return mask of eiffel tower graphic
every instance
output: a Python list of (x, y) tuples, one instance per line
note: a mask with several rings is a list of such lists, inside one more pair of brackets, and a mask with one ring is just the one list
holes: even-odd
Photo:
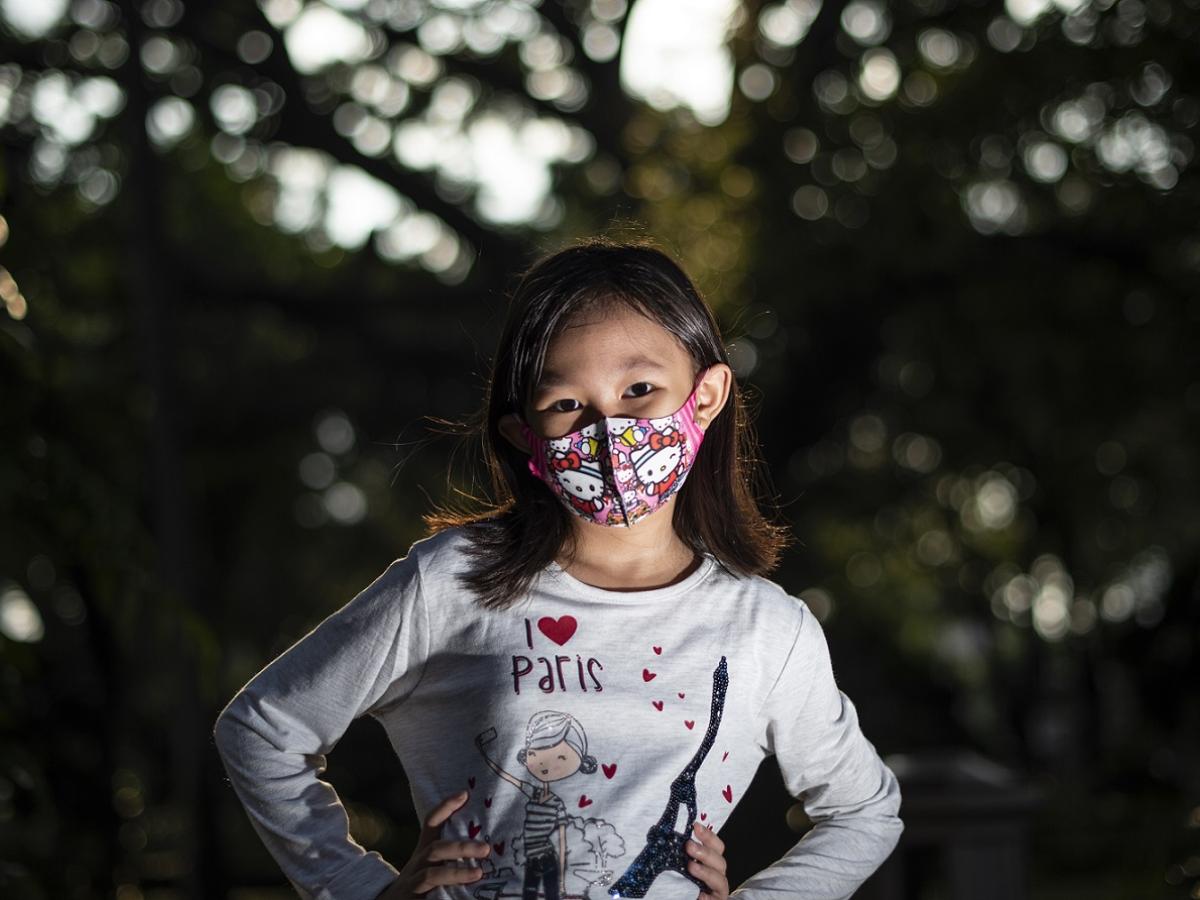
[[(697, 815), (695, 776), (714, 742), (721, 718), (728, 683), (727, 658), (723, 655), (713, 673), (713, 689), (709, 723), (703, 741), (692, 759), (671, 784), (669, 799), (660, 818), (648, 831), (645, 846), (619, 879), (607, 889), (610, 898), (642, 898), (660, 873), (668, 869), (675, 871), (692, 881), (703, 890), (710, 890), (708, 885), (686, 870), (690, 858), (684, 849)], [(686, 804), (688, 811), (686, 833), (675, 832), (674, 828), (681, 804)]]

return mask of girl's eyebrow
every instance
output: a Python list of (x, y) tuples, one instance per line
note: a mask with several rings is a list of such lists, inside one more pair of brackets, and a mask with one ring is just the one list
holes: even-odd
[[(618, 371), (623, 373), (638, 367), (649, 368), (660, 371), (665, 371), (666, 367), (661, 363), (646, 356), (638, 354), (627, 357), (618, 363)], [(554, 370), (544, 370), (536, 386), (538, 390), (559, 386), (568, 383), (569, 379), (565, 375)]]

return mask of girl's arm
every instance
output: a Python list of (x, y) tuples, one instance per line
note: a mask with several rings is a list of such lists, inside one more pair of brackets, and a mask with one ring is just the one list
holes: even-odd
[(398, 871), (376, 852), (367, 852), (349, 834), (347, 813), (332, 785), (317, 777), (326, 770), (326, 757), (353, 720), (383, 705), (400, 702), (419, 682), (428, 649), (428, 631), (417, 558), (411, 555), (393, 563), (368, 586), (263, 669), (237, 693), (216, 720), (213, 736), (231, 783), (257, 833), (290, 882), (305, 900), (372, 900), (397, 877)]
[(501, 767), (488, 756), (485, 747), (485, 735), (490, 733), (493, 738), (496, 730), (491, 729), (476, 737), (475, 742), (483, 757), (486, 765), (501, 778), (507, 781), (527, 795), (532, 798), (536, 790), (535, 786), (529, 785), (509, 773)]
[(782, 858), (743, 882), (729, 897), (744, 900), (838, 900), (849, 897), (887, 859), (897, 844), (904, 826), (898, 815), (901, 799), (898, 782), (861, 731), (853, 703), (836, 685), (825, 635), (815, 615), (803, 604), (800, 627), (779, 679), (769, 692), (761, 712), (768, 752), (774, 753), (791, 796), (802, 799), (807, 813), (815, 824)]
[(536, 791), (536, 786), (526, 783), (509, 773), (485, 755), (485, 763), (501, 778), (520, 790), (532, 799)]

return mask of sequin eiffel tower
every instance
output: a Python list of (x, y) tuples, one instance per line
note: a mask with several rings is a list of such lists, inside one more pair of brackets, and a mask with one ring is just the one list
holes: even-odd
[[(686, 870), (690, 859), (684, 846), (690, 837), (697, 814), (695, 776), (713, 743), (720, 723), (728, 682), (726, 657), (722, 656), (713, 673), (713, 690), (709, 723), (703, 741), (692, 759), (672, 783), (669, 799), (660, 820), (649, 829), (645, 846), (619, 879), (606, 890), (610, 898), (642, 898), (660, 873), (668, 869), (678, 872), (707, 892), (709, 886)], [(675, 832), (675, 825), (681, 803), (687, 805), (688, 815), (685, 833)]]

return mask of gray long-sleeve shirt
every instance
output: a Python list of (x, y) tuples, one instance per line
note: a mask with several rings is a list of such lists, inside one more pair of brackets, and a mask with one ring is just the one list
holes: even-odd
[[(420, 820), (446, 797), (467, 788), (470, 798), (444, 825), (441, 837), (487, 840), (493, 847), (479, 882), (431, 890), (434, 899), (520, 896), (527, 863), (540, 867), (551, 852), (568, 894), (606, 898), (641, 852), (651, 834), (688, 834), (692, 786), (697, 820), (719, 832), (766, 756), (774, 755), (790, 793), (801, 800), (815, 825), (780, 860), (748, 879), (730, 895), (741, 900), (847, 898), (892, 853), (902, 831), (899, 784), (860, 729), (854, 704), (836, 685), (823, 629), (805, 603), (766, 578), (730, 576), (710, 556), (684, 580), (664, 588), (615, 592), (582, 583), (553, 563), (536, 579), (527, 596), (506, 611), (482, 610), (454, 576), (467, 568), (464, 530), (453, 527), (418, 542), (361, 592), (254, 676), (219, 715), (213, 734), (227, 773), (259, 836), (301, 896), (318, 900), (373, 900), (396, 876), (396, 867), (352, 840), (344, 807), (323, 774), (327, 755), (354, 719), (369, 714), (383, 725), (408, 779)], [(653, 900), (695, 900), (700, 887), (668, 867), (655, 877), (644, 896)]]

